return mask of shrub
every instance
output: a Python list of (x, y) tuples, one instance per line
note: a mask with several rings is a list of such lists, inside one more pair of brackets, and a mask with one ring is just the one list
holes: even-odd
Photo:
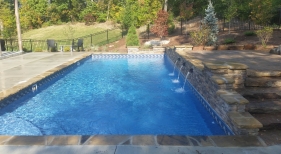
[(89, 13), (90, 14), (85, 15), (84, 19), (85, 21), (85, 25), (91, 25), (96, 21), (96, 17)]
[(151, 28), (151, 32), (157, 35), (161, 39), (166, 36), (168, 35), (168, 20), (169, 16), (168, 12), (167, 12), (163, 10), (159, 10), (157, 14), (157, 18), (155, 19), (153, 27)]
[(136, 30), (135, 26), (131, 26), (128, 31), (128, 33), (126, 39), (126, 45), (129, 46), (139, 46), (139, 40)]
[(207, 25), (203, 25), (199, 30), (191, 32), (190, 34), (192, 41), (193, 45), (197, 46), (201, 45), (205, 45), (208, 40), (210, 32), (210, 30), (208, 26)]
[(42, 48), (36, 48), (35, 47), (34, 52), (42, 52), (43, 51)]
[(230, 44), (235, 43), (235, 40), (232, 38), (227, 38), (224, 40), (224, 44)]
[(66, 52), (70, 52), (70, 47), (67, 46), (63, 48), (63, 51)]
[(172, 34), (175, 30), (175, 24), (173, 23), (169, 23), (168, 26), (168, 34)]
[(57, 48), (56, 47), (52, 47), (51, 50), (51, 52), (57, 52)]
[(272, 36), (273, 32), (273, 29), (270, 27), (264, 27), (263, 29), (259, 30), (256, 31), (256, 33), (258, 37), (261, 42), (263, 47), (266, 47), (267, 43)]
[(97, 18), (97, 22), (101, 23), (106, 22), (107, 18), (107, 14), (103, 13), (100, 13)]
[(243, 33), (245, 34), (243, 35), (248, 36), (255, 36), (257, 34), (253, 31), (247, 31)]

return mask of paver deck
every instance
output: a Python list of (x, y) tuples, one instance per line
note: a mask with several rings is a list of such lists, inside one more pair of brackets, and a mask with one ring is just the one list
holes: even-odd
[[(189, 154), (222, 153), (226, 154), (237, 153), (242, 153), (257, 154), (262, 153), (279, 154), (281, 150), (280, 140), (280, 132), (276, 132), (270, 136), (262, 135), (254, 137), (250, 136), (202, 136), (198, 137), (178, 136), (91, 136), (44, 136), (40, 137), (10, 136), (0, 136), (0, 154), (19, 154), (26, 153), (31, 154), (40, 153), (69, 153), (67, 154), (75, 153), (86, 154), (90, 153), (99, 154), (136, 154), (140, 153), (167, 154)], [(0, 92), (20, 83), (33, 78), (49, 70), (67, 62), (82, 57), (86, 54), (90, 55), (92, 53), (77, 53), (30, 53), (2, 60), (0, 60)], [(281, 70), (281, 56), (277, 55), (271, 55), (254, 51), (210, 51), (198, 52), (191, 51), (186, 53), (203, 61), (226, 61), (240, 62), (248, 65), (251, 69), (262, 70)]]
[(241, 63), (247, 65), (250, 69), (260, 71), (281, 71), (281, 56), (279, 55), (274, 54), (270, 54), (266, 52), (258, 51), (251, 51), (244, 50), (240, 51), (232, 50), (221, 51), (215, 50), (213, 51), (186, 51), (186, 54), (202, 61), (223, 61)]

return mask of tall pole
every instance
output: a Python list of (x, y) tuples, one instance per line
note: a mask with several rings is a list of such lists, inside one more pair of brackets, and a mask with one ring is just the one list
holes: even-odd
[(16, 23), (17, 29), (18, 39), (18, 43), (19, 51), (22, 52), (23, 52), (22, 44), (21, 31), (20, 22), (18, 8), (18, 0), (14, 0), (15, 4), (15, 11)]
[(168, 0), (165, 0), (164, 3), (164, 11), (166, 11), (167, 13), (168, 9)]

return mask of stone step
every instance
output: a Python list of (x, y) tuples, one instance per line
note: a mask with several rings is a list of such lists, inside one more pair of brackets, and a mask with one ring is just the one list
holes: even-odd
[(275, 93), (277, 95), (281, 96), (281, 87), (246, 87), (248, 88), (243, 88), (235, 89), (235, 91), (236, 91), (240, 94), (244, 96), (249, 95), (253, 95), (268, 94)]
[(263, 114), (270, 113), (268, 114), (276, 113), (280, 113), (281, 115), (281, 99), (274, 100), (274, 99), (257, 100), (253, 99), (252, 99), (249, 100), (248, 98), (249, 102), (245, 107), (245, 111), (255, 114)]
[(247, 76), (250, 77), (281, 77), (281, 70), (267, 71), (260, 71), (248, 69), (247, 72)]
[(257, 78), (247, 77), (245, 81), (245, 85), (246, 89), (248, 87), (281, 87), (281, 77), (267, 77)]
[(265, 130), (276, 129), (281, 130), (281, 113), (277, 113), (279, 114), (252, 114), (253, 117), (257, 119), (261, 124), (262, 122), (263, 128), (262, 126), (261, 130)]

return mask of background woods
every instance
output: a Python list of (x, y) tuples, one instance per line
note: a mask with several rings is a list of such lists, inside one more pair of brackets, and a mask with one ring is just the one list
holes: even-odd
[[(83, 22), (88, 25), (94, 24), (96, 22), (105, 22), (109, 20), (120, 24), (127, 29), (132, 25), (139, 27), (143, 25), (152, 24), (156, 21), (158, 11), (167, 8), (167, 11), (173, 20), (188, 20), (195, 16), (199, 16), (203, 17), (208, 4), (208, 0), (39, 0), (19, 0), (20, 16), (22, 31), (24, 32), (33, 29), (70, 22)], [(244, 21), (252, 21), (258, 24), (273, 24), (280, 25), (281, 19), (281, 0), (211, 0), (215, 9), (216, 15), (219, 19), (224, 19), (229, 22), (233, 19), (238, 19)], [(0, 36), (3, 38), (10, 38), (16, 34), (15, 31), (14, 2), (13, 0), (0, 0)]]

